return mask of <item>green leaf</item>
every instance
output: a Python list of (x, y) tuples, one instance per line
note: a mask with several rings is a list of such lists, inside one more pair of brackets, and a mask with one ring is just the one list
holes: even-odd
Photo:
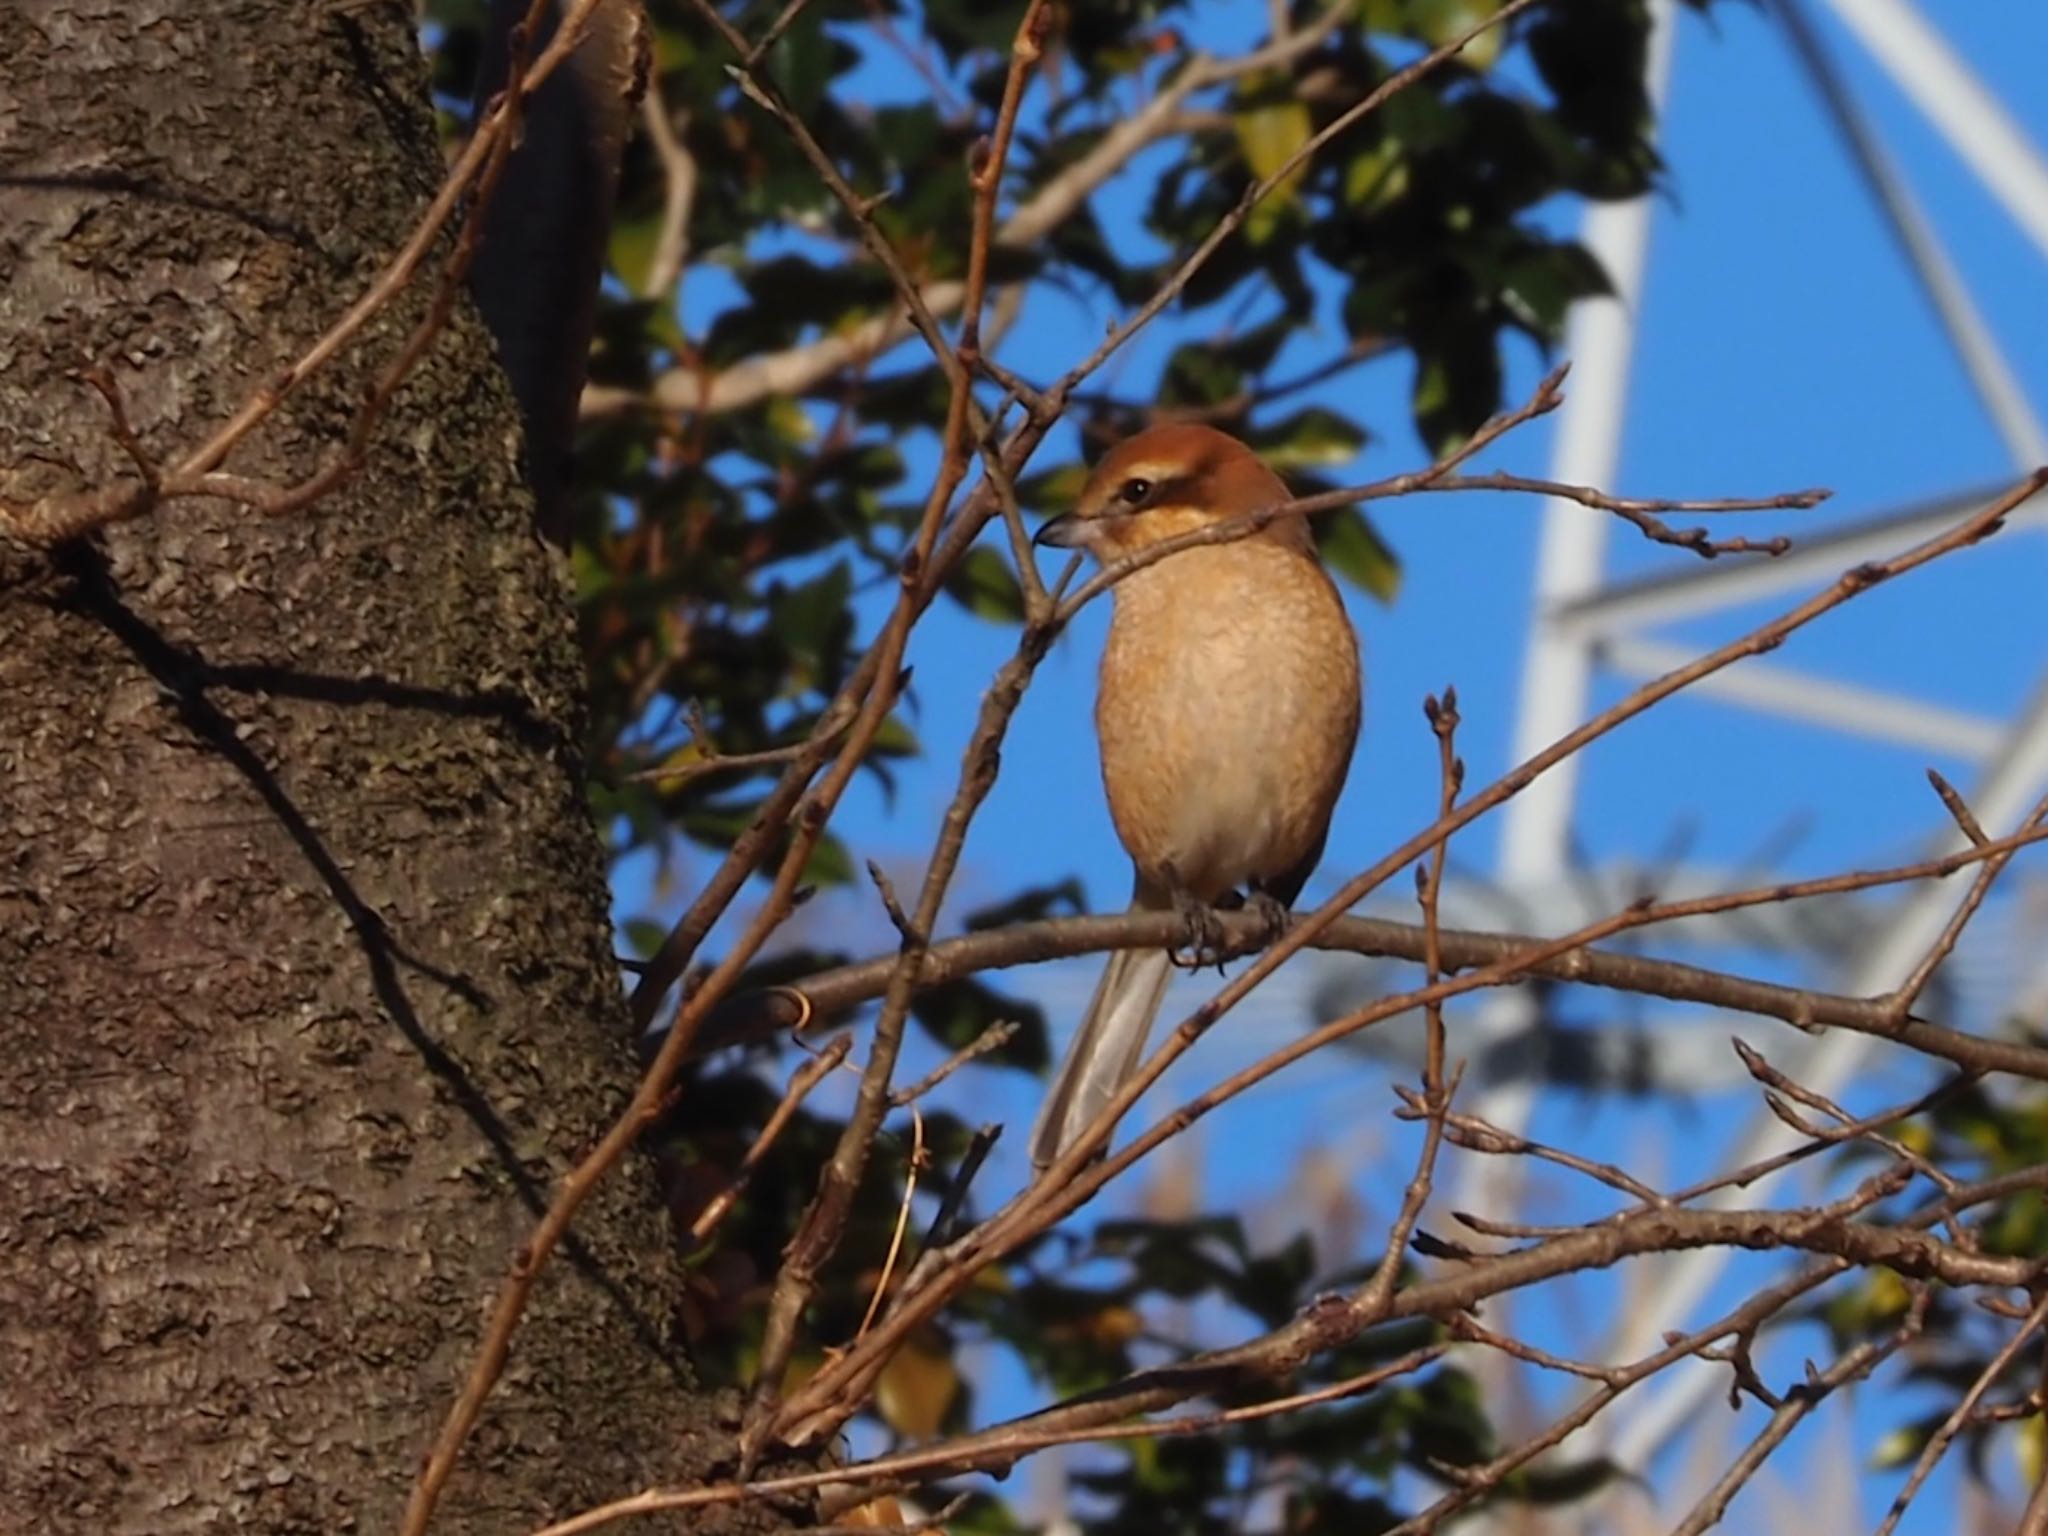
[(1575, 241), (1561, 244), (1533, 247), (1507, 260), (1500, 273), (1503, 300), (1519, 323), (1546, 340), (1560, 340), (1571, 304), (1580, 299), (1612, 292), (1607, 276), (1593, 256)]
[(1415, 338), (1418, 357), (1413, 403), (1416, 423), (1432, 453), (1441, 457), (1461, 444), (1500, 406), (1501, 366), (1496, 335), (1480, 316), (1464, 314), (1435, 333)]
[(819, 886), (843, 886), (852, 882), (855, 876), (853, 861), (844, 844), (830, 830), (821, 834), (806, 860), (801, 878), (804, 883)]
[[(1233, 115), (1233, 126), (1240, 150), (1254, 177), (1262, 181), (1276, 174), (1313, 134), (1313, 121), (1307, 104), (1291, 95), (1275, 97), (1274, 92), (1292, 89), (1284, 77), (1277, 81), (1270, 79), (1252, 84), (1241, 95), (1251, 97), (1257, 104), (1243, 107)], [(1277, 184), (1251, 213), (1245, 225), (1246, 238), (1255, 246), (1263, 244), (1276, 233), (1295, 202), (1307, 167), (1305, 162)]]
[(666, 940), (668, 930), (665, 924), (646, 918), (630, 918), (621, 923), (621, 934), (631, 955), (642, 958), (652, 956)]
[(630, 217), (621, 217), (614, 223), (610, 239), (608, 260), (612, 271), (632, 293), (639, 294), (646, 286), (659, 240), (662, 224), (661, 210)]
[(1399, 560), (1358, 506), (1346, 506), (1315, 522), (1321, 554), (1328, 565), (1346, 580), (1384, 604), (1393, 604), (1400, 590), (1402, 575)]
[(1243, 376), (1223, 356), (1220, 349), (1205, 342), (1193, 342), (1177, 347), (1166, 365), (1159, 393), (1160, 404), (1171, 407), (1213, 406), (1230, 399), (1243, 391)]
[(815, 441), (817, 434), (816, 426), (800, 401), (790, 396), (780, 395), (769, 402), (767, 409), (767, 420), (770, 430), (792, 447)]
[(1377, 145), (1355, 156), (1347, 166), (1344, 183), (1344, 200), (1361, 214), (1377, 213), (1399, 202), (1408, 192), (1411, 180), (1410, 166), (1399, 141), (1389, 134)]
[(1512, 1477), (1509, 1486), (1514, 1495), (1539, 1505), (1556, 1505), (1575, 1502), (1597, 1491), (1624, 1475), (1622, 1468), (1608, 1457), (1596, 1457), (1555, 1466), (1537, 1465), (1523, 1469)]
[(989, 546), (974, 546), (945, 579), (944, 589), (975, 616), (998, 622), (1019, 623), (1024, 616), (1023, 594), (1017, 578), (1002, 555)]
[(1017, 492), (1021, 505), (1030, 510), (1048, 513), (1064, 512), (1072, 508), (1085, 484), (1088, 474), (1088, 466), (1078, 461), (1025, 477), (1017, 482)]
[(835, 660), (843, 651), (851, 632), (852, 618), (848, 605), (854, 580), (849, 561), (839, 560), (817, 578), (796, 587), (781, 590), (771, 597), (771, 626), (793, 659), (800, 664), (800, 682), (807, 685), (823, 680), (836, 672)]
[(1353, 422), (1331, 410), (1312, 406), (1268, 427), (1257, 428), (1247, 438), (1272, 467), (1282, 471), (1322, 468), (1349, 463), (1367, 443), (1367, 433)]

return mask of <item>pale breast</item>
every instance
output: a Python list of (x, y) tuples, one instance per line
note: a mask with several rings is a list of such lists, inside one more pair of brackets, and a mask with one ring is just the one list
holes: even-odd
[(1097, 709), (1105, 785), (1119, 834), (1141, 872), (1161, 881), (1168, 863), (1193, 893), (1209, 901), (1248, 881), (1273, 879), (1299, 864), (1321, 840), (1348, 766), (1360, 713), (1357, 643), (1332, 584), (1313, 560), (1286, 548), (1249, 543), (1183, 552), (1135, 574), (1118, 587)]

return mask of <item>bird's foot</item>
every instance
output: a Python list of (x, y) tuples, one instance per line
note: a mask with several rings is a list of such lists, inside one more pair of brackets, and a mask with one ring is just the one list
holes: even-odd
[(1175, 878), (1169, 887), (1174, 907), (1183, 924), (1183, 936), (1179, 949), (1168, 952), (1171, 963), (1180, 968), (1197, 971), (1212, 965), (1221, 973), (1226, 957), (1226, 937), (1215, 908), (1189, 891)]
[(1245, 907), (1258, 921), (1262, 928), (1261, 945), (1268, 946), (1278, 941), (1286, 932), (1290, 921), (1290, 911), (1287, 904), (1267, 891), (1254, 887), (1246, 898)]

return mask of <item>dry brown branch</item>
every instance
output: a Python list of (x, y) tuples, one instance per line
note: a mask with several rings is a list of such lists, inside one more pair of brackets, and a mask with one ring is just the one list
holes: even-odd
[[(1555, 411), (1565, 402), (1562, 386), (1569, 371), (1568, 363), (1547, 375), (1522, 405), (1489, 419), (1468, 440), (1429, 466), (1350, 491), (1335, 493), (1337, 501), (1324, 497), (1299, 498), (1157, 541), (1106, 563), (1060, 603), (1057, 614), (1062, 623), (1132, 574), (1183, 550), (1234, 542), (1251, 536), (1279, 519), (1364, 500), (1422, 490), (1454, 473), (1459, 466), (1524, 424)], [(1401, 493), (1384, 488), (1397, 485), (1404, 487)]]
[(1526, 422), (1552, 412), (1562, 404), (1567, 365), (1547, 375), (1524, 405), (1490, 419), (1464, 444), (1431, 466), (1359, 485), (1297, 498), (1158, 542), (1105, 566), (1061, 605), (1063, 619), (1134, 572), (1182, 550), (1246, 539), (1280, 518), (1313, 515), (1351, 505), (1399, 498), (1426, 492), (1473, 491), (1528, 493), (1562, 497), (1623, 517), (1652, 540), (1689, 549), (1707, 558), (1729, 553), (1781, 554), (1792, 548), (1790, 538), (1711, 540), (1704, 529), (1674, 531), (1653, 514), (1662, 511), (1725, 513), (1779, 509), (1808, 510), (1824, 502), (1832, 493), (1817, 488), (1756, 498), (1677, 499), (1613, 497), (1583, 486), (1503, 473), (1468, 475), (1456, 473), (1456, 468)]
[[(1254, 1404), (1208, 1413), (1094, 1428), (1083, 1431), (1031, 1431), (1032, 1420), (1021, 1420), (1005, 1441), (1002, 1458), (988, 1464), (1006, 1466), (1025, 1454), (1072, 1443), (1207, 1434), (1226, 1426), (1260, 1420), (1362, 1395), (1374, 1388), (1433, 1363), (1444, 1353), (1444, 1346), (1434, 1344), (1339, 1382)], [(652, 1489), (538, 1530), (532, 1536), (573, 1536), (642, 1515), (733, 1502), (774, 1493), (806, 1491), (860, 1477), (883, 1464), (878, 1462), (834, 1472), (764, 1480), (752, 1484), (679, 1491)], [(887, 1478), (910, 1472), (953, 1470), (946, 1455), (915, 1452), (888, 1458)]]
[(912, 1104), (913, 1143), (906, 1170), (905, 1186), (900, 1200), (889, 1246), (866, 1311), (855, 1335), (856, 1340), (867, 1332), (884, 1300), (901, 1254), (919, 1177), (928, 1163), (922, 1114)]
[(1725, 554), (1748, 553), (1783, 554), (1793, 546), (1789, 537), (1776, 536), (1761, 540), (1742, 538), (1714, 539), (1704, 527), (1673, 529), (1657, 514), (1675, 512), (1710, 514), (1775, 510), (1808, 510), (1827, 500), (1831, 493), (1819, 488), (1758, 498), (1669, 499), (1617, 497), (1586, 486), (1500, 472), (1478, 475), (1446, 477), (1416, 489), (1441, 492), (1469, 491), (1509, 491), (1557, 497), (1622, 517), (1652, 541), (1682, 548), (1709, 559)]
[(1798, 1425), (1840, 1387), (1862, 1379), (1919, 1335), (1925, 1321), (1929, 1292), (1921, 1286), (1904, 1321), (1884, 1338), (1864, 1341), (1851, 1348), (1823, 1372), (1808, 1366), (1807, 1378), (1784, 1394), (1765, 1426), (1673, 1530), (1671, 1536), (1697, 1536), (1720, 1523), (1731, 1501)]
[[(1725, 1188), (1742, 1188), (1827, 1149), (1874, 1134), (1883, 1127), (1923, 1112), (1956, 1092), (1980, 1080), (1980, 1074), (1966, 1070), (1948, 1078), (1914, 1099), (1855, 1119), (1842, 1118), (1835, 1127), (1813, 1127), (1808, 1141), (1743, 1167), (1704, 1179), (1667, 1197), (1674, 1203), (1686, 1204)], [(1958, 1246), (1971, 1247), (1971, 1238), (1952, 1213), (1942, 1218)], [(1935, 1181), (1945, 1194), (1952, 1192), (1952, 1182)], [(1738, 1040), (1738, 1051), (1747, 1050)], [(1897, 1145), (1887, 1137), (1886, 1146)]]
[(1848, 1269), (1845, 1263), (1831, 1259), (1756, 1294), (1718, 1320), (1687, 1335), (1669, 1339), (1663, 1349), (1615, 1371), (1615, 1378), (1590, 1394), (1539, 1433), (1529, 1436), (1480, 1468), (1468, 1469), (1463, 1479), (1436, 1502), (1389, 1532), (1387, 1536), (1427, 1536), (1466, 1508), (1498, 1489), (1511, 1475), (1561, 1445), (1633, 1387), (1723, 1338), (1756, 1330), (1791, 1305)]
[(925, 1096), (961, 1067), (978, 1058), (1000, 1049), (1015, 1037), (1020, 1027), (1017, 1023), (1005, 1021), (991, 1026), (966, 1046), (955, 1052), (925, 1076), (909, 1086), (891, 1094), (891, 1107), (904, 1107)]
[[(50, 548), (104, 527), (146, 516), (168, 499), (222, 497), (274, 516), (297, 511), (328, 492), (358, 466), (383, 411), (450, 314), (481, 230), (481, 216), (512, 147), (526, 101), (574, 51), (599, 0), (574, 0), (547, 46), (528, 64), (529, 48), (550, 0), (533, 0), (524, 20), (513, 29), (507, 88), (486, 108), (478, 127), (405, 244), (360, 298), (293, 362), (257, 388), (220, 429), (168, 467), (160, 467), (142, 450), (106, 373), (88, 371), (87, 379), (110, 401), (115, 439), (138, 467), (138, 480), (48, 496), (24, 507), (0, 502), (0, 535)], [(464, 229), (426, 313), (382, 373), (356, 419), (346, 446), (334, 462), (301, 485), (282, 489), (221, 471), (228, 455), (299, 386), (342, 351), (409, 286), (466, 199), (470, 198)]]
[[(1347, 17), (1351, 6), (1339, 0), (1311, 25), (1246, 54), (1220, 59), (1199, 53), (1139, 112), (1118, 119), (1089, 151), (1046, 181), (994, 229), (993, 247), (1028, 250), (1042, 241), (1145, 147), (1189, 128), (1181, 107), (1192, 96), (1270, 68), (1284, 67), (1319, 45)], [(802, 395), (835, 374), (877, 358), (915, 334), (906, 314), (879, 315), (849, 330), (786, 349), (760, 354), (707, 377), (691, 367), (676, 367), (660, 375), (647, 390), (597, 386), (586, 390), (583, 407), (585, 419), (598, 419), (646, 408), (675, 413), (722, 413), (745, 409), (773, 397)], [(930, 314), (941, 317), (962, 308), (967, 287), (956, 279), (916, 285), (918, 299)]]
[(1542, 1369), (1614, 1386), (1620, 1384), (1626, 1377), (1625, 1367), (1602, 1366), (1562, 1357), (1487, 1328), (1470, 1313), (1453, 1313), (1445, 1319), (1446, 1330), (1460, 1341), (1480, 1345)]
[(2013, 1536), (2048, 1536), (2048, 1475), (2044, 1475), (2036, 1484)]
[(627, 775), (626, 782), (677, 785), (711, 773), (748, 770), (796, 762), (808, 752), (832, 744), (851, 719), (847, 716), (829, 724), (821, 720), (808, 738), (778, 747), (747, 753), (727, 754), (719, 752), (706, 736), (699, 735), (690, 743), (696, 754)]
[[(1435, 1170), (1446, 1135), (1450, 1106), (1462, 1075), (1462, 1062), (1446, 1078), (1444, 1017), (1441, 999), (1425, 1004), (1426, 1052), (1422, 1093), (1408, 1096), (1413, 1113), (1425, 1121), (1425, 1140), (1390, 1231), (1384, 1253), (1359, 1297), (1359, 1305), (1371, 1313), (1382, 1309), (1398, 1281), (1401, 1264), (1433, 1188)], [(1464, 765), (1455, 752), (1455, 733), (1458, 722), (1455, 689), (1447, 688), (1441, 701), (1432, 695), (1425, 700), (1425, 714), (1438, 745), (1439, 769), (1438, 821), (1451, 815), (1464, 775)], [(1442, 952), (1438, 917), (1442, 884), (1449, 842), (1448, 837), (1432, 848), (1426, 866), (1418, 866), (1418, 895), (1423, 917), (1426, 988), (1438, 985), (1442, 978)]]
[[(964, 774), (919, 896), (916, 912), (904, 926), (903, 952), (887, 992), (855, 1105), (816, 1195), (798, 1226), (769, 1302), (742, 1455), (747, 1467), (774, 1429), (773, 1405), (796, 1340), (799, 1319), (816, 1291), (818, 1270), (836, 1249), (877, 1130), (890, 1104), (890, 1084), (909, 1014), (910, 986), (965, 838), (966, 827), (994, 780), (994, 750), (1040, 653), (1029, 630), (1014, 666), (1014, 689), (1007, 709), (984, 711), (976, 742), (989, 754), (986, 775)], [(975, 220), (968, 260), (965, 321), (958, 351), (949, 351), (917, 295), (911, 278), (807, 129), (767, 94), (751, 92), (782, 120), (830, 189), (856, 218), (870, 249), (895, 282), (953, 386), (940, 470), (927, 511), (927, 535), (904, 568), (904, 599), (913, 599), (942, 517), (966, 471), (975, 436), (973, 386), (995, 204), (1026, 81), (1042, 50), (1044, 6), (1035, 0), (1020, 21), (989, 151), (974, 171)], [(991, 475), (1001, 471), (991, 455)], [(1000, 683), (990, 698), (1004, 697)]]
[[(1623, 1224), (1575, 1231), (1527, 1248), (1485, 1256), (1458, 1271), (1418, 1281), (1389, 1298), (1379, 1318), (1362, 1319), (1351, 1298), (1323, 1297), (1288, 1325), (1241, 1345), (1199, 1354), (1184, 1362), (1140, 1373), (1110, 1388), (949, 1443), (827, 1471), (677, 1490), (652, 1490), (545, 1529), (535, 1536), (572, 1536), (633, 1515), (741, 1502), (839, 1484), (858, 1486), (976, 1470), (1005, 1471), (1026, 1453), (1058, 1444), (1161, 1433), (1159, 1421), (1124, 1422), (1199, 1396), (1283, 1378), (1307, 1359), (1348, 1342), (1369, 1326), (1409, 1317), (1437, 1317), (1468, 1310), (1483, 1300), (1563, 1275), (1610, 1266), (1631, 1256), (1697, 1246), (1731, 1245), (1762, 1250), (1789, 1248), (1826, 1256), (1830, 1261), (1752, 1298), (1731, 1314), (1626, 1370), (1622, 1386), (1603, 1386), (1593, 1397), (1602, 1406), (1634, 1383), (1712, 1341), (1752, 1328), (1813, 1288), (1852, 1266), (1883, 1265), (1911, 1278), (2008, 1288), (2023, 1287), (2039, 1277), (2039, 1260), (1968, 1255), (1925, 1235), (1937, 1215), (1932, 1208), (1890, 1227), (1859, 1223), (1853, 1213), (1896, 1187), (1896, 1170), (1887, 1170), (1854, 1196), (1827, 1207), (1776, 1211), (1656, 1211), (1639, 1213)], [(2026, 1188), (2048, 1188), (2048, 1166), (1965, 1187), (1954, 1198), (1964, 1206)], [(1518, 1466), (1570, 1433), (1560, 1425), (1511, 1452)], [(1193, 1433), (1220, 1422), (1214, 1414), (1180, 1421)], [(1429, 1530), (1439, 1518), (1432, 1510), (1400, 1530)], [(1594, 1415), (1577, 1410), (1566, 1418), (1575, 1429)]]
[(787, 1089), (747, 1152), (729, 1184), (705, 1206), (689, 1227), (689, 1236), (694, 1245), (705, 1242), (744, 1191), (759, 1165), (812, 1089), (847, 1057), (852, 1041), (852, 1036), (842, 1033), (816, 1054), (806, 1059), (791, 1076)]
[[(1987, 859), (1975, 876), (1970, 891), (1908, 977), (1887, 1001), (1897, 1017), (1906, 1017), (1938, 969), (1952, 953), (1963, 932), (1989, 894), (1991, 888), (2010, 861), (2011, 852)], [(2040, 827), (2048, 817), (2048, 795), (2042, 796), (2019, 826), (2022, 833)], [(1959, 825), (1973, 846), (1987, 846), (1980, 826), (1972, 836), (1975, 819), (1964, 808), (1958, 817)], [(1959, 796), (1955, 798), (1955, 807), (1963, 806)]]
[[(1089, 1131), (1033, 1186), (961, 1242), (920, 1293), (906, 1295), (896, 1311), (864, 1343), (824, 1368), (796, 1395), (784, 1416), (799, 1441), (827, 1431), (853, 1410), (903, 1335), (958, 1291), (967, 1276), (1086, 1202), (1109, 1180), (1222, 1102), (1328, 1042), (1434, 998), (1501, 984), (1523, 973), (1519, 969), (1646, 922), (1728, 909), (1743, 902), (1721, 897), (1659, 906), (1648, 902), (1509, 961), (1356, 1012), (1291, 1042), (1198, 1097), (1139, 1135), (1128, 1147), (1096, 1162), (1109, 1129), (1204, 1031), (1320, 931), (1392, 874), (1513, 794), (1553, 764), (1693, 682), (1739, 659), (1777, 646), (1793, 632), (1873, 586), (1977, 541), (1993, 531), (2010, 511), (2048, 482), (2045, 469), (1953, 528), (1889, 560), (1856, 567), (1815, 597), (1682, 669), (1652, 681), (1524, 763), (1349, 882), (1325, 905), (1305, 918), (1218, 995), (1181, 1024), (1112, 1100)], [(1814, 891), (1858, 888), (1868, 877), (1846, 877), (1806, 885)], [(1753, 894), (1756, 902), (1781, 899), (1798, 887), (1788, 885)], [(1984, 850), (1968, 850), (1965, 863), (1984, 858)]]
[[(1666, 1208), (1677, 1202), (1642, 1183), (1614, 1164), (1583, 1157), (1466, 1114), (1448, 1116), (1448, 1135), (1456, 1146), (1485, 1155), (1534, 1157), (1569, 1169), (1628, 1196), (1647, 1207)], [(1458, 1218), (1469, 1223), (1478, 1219), (1461, 1213)]]
[[(428, 1458), (408, 1506), (402, 1536), (423, 1536), (439, 1494), (504, 1365), (539, 1269), (550, 1259), (591, 1190), (629, 1148), (658, 1111), (703, 1019), (790, 911), (804, 864), (906, 681), (900, 668), (910, 629), (927, 596), (921, 587), (946, 509), (965, 471), (970, 382), (955, 360), (950, 372), (958, 379), (944, 434), (946, 452), (904, 566), (898, 598), (857, 678), (841, 694), (844, 702), (858, 701), (857, 712), (824, 779), (793, 818), (793, 834), (767, 899), (727, 955), (678, 1010), (665, 1041), (628, 1105), (598, 1144), (565, 1178), (532, 1235), (515, 1256), (471, 1367)], [(767, 807), (723, 863), (714, 885), (725, 884), (727, 902), (759, 862), (781, 825), (763, 826)], [(764, 1373), (778, 1349), (785, 1364), (795, 1318), (788, 1317), (778, 1341), (773, 1308), (762, 1354)], [(834, 1229), (851, 1191), (833, 1185), (812, 1206)], [(790, 793), (781, 814), (788, 817), (809, 778), (808, 755), (783, 776)], [(864, 1077), (859, 1116), (879, 1120), (879, 1105), (870, 1107), (872, 1071)], [(926, 315), (926, 335), (942, 359), (951, 355)], [(818, 152), (821, 173), (841, 188), (829, 162)], [(675, 934), (655, 961), (674, 960)], [(644, 994), (656, 974), (652, 964), (635, 995)], [(817, 744), (812, 751), (821, 764), (830, 748)], [(733, 39), (729, 26), (711, 10), (713, 21)], [(865, 1141), (850, 1161), (865, 1159)], [(878, 1031), (875, 1056), (886, 1049)], [(878, 260), (887, 251), (876, 235)]]
[[(1802, 1085), (1770, 1065), (1763, 1056), (1738, 1038), (1731, 1042), (1748, 1073), (1765, 1088), (1765, 1101), (1775, 1117), (1797, 1134), (1808, 1138), (1807, 1146), (1814, 1149), (1853, 1140), (1862, 1141), (1889, 1154), (1938, 1189), (1948, 1192), (1957, 1182), (1929, 1160), (1881, 1128), (1899, 1117), (1896, 1111), (1880, 1122), (1857, 1118), (1830, 1099)], [(1980, 1080), (1975, 1074), (1963, 1073), (1938, 1086), (1918, 1102), (1922, 1105), (1940, 1100), (1965, 1084)], [(1821, 1113), (1836, 1123), (1831, 1126), (1818, 1125), (1791, 1107), (1794, 1102)], [(1974, 1240), (1959, 1224), (1951, 1235), (1960, 1246), (1971, 1247)]]
[(2040, 1297), (2024, 1321), (1986, 1365), (1929, 1440), (1876, 1532), (1874, 1536), (1892, 1536), (1897, 1524), (1955, 1438), (1968, 1421), (1978, 1402), (2048, 1319), (2048, 1294)]
[[(1826, 993), (1637, 954), (1582, 946), (1526, 962), (1521, 975), (1722, 1008), (1783, 1021), (1803, 1030), (1839, 1028), (1890, 1039), (1975, 1070), (2004, 1072), (2048, 1082), (2048, 1051), (2019, 1040), (1997, 1039), (1945, 1029), (1920, 1019), (1894, 1026), (1885, 1000)], [(926, 989), (981, 972), (1125, 948), (1165, 947), (1182, 929), (1174, 914), (1118, 913), (1034, 921), (938, 941), (926, 952), (915, 986)], [(893, 955), (858, 962), (806, 978), (796, 986), (734, 997), (706, 1026), (706, 1048), (768, 1037), (798, 1027), (801, 997), (822, 1022), (879, 997), (896, 960)], [(1423, 963), (1426, 940), (1422, 926), (1347, 914), (1318, 931), (1308, 947)], [(1495, 965), (1515, 956), (1533, 956), (1545, 941), (1529, 935), (1442, 929), (1440, 939), (1446, 971), (1459, 972)], [(1226, 955), (1253, 954), (1268, 935), (1263, 923), (1248, 913), (1217, 914)], [(1870, 885), (1950, 874), (1967, 863), (1943, 860), (1870, 874)]]
[(743, 54), (743, 68), (750, 72), (757, 68), (774, 45), (793, 23), (808, 4), (810, 0), (786, 0), (785, 5), (751, 47), (746, 48)]

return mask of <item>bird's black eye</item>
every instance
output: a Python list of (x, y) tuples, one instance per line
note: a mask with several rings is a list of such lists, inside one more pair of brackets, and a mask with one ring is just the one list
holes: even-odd
[(1145, 501), (1153, 490), (1152, 482), (1142, 478), (1132, 478), (1125, 481), (1120, 488), (1118, 494), (1120, 500), (1129, 505), (1135, 506)]

